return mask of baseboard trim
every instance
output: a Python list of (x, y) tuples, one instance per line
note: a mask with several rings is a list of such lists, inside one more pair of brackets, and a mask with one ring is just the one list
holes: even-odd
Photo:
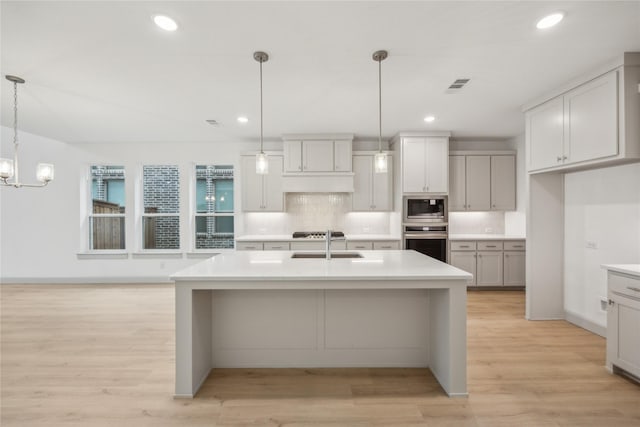
[(161, 284), (174, 283), (166, 276), (145, 276), (133, 277), (129, 276), (113, 277), (28, 277), (4, 277), (0, 278), (0, 284), (4, 285), (15, 284), (122, 284), (126, 283), (139, 284), (154, 284), (163, 283)]
[(565, 320), (575, 325), (595, 334), (606, 338), (606, 328), (591, 321), (576, 313), (566, 310), (565, 311)]

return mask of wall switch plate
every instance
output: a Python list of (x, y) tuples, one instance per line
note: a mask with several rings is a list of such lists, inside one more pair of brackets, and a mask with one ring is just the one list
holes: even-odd
[(598, 247), (598, 246), (597, 242), (593, 241), (587, 241), (585, 247), (591, 249), (597, 249)]

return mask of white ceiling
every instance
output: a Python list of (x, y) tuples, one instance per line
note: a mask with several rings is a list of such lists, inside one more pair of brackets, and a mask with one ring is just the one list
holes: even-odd
[[(358, 139), (378, 138), (377, 65), (370, 56), (377, 49), (389, 50), (389, 58), (382, 63), (383, 111), (383, 135), (388, 138), (400, 130), (450, 130), (458, 138), (509, 138), (524, 132), (521, 104), (626, 51), (640, 51), (640, 2), (589, 1), (523, 2), (239, 2), (127, 2), (1, 1), (1, 72), (25, 77), (27, 83), (19, 88), (20, 129), (66, 142), (173, 142), (258, 140), (259, 130), (259, 66), (251, 54), (262, 49), (272, 57), (264, 66), (264, 130), (266, 139), (278, 140), (283, 133), (338, 132), (355, 133)], [(566, 19), (558, 26), (544, 32), (535, 29), (536, 20), (554, 10), (566, 11)], [(11, 126), (11, 83), (1, 79), (2, 125)], [(163, 32), (154, 25), (150, 16), (160, 13), (172, 16), (181, 27), (174, 33)], [(445, 94), (448, 85), (461, 76), (472, 80), (460, 94)], [(251, 121), (243, 126), (236, 122), (237, 115), (247, 115)], [(428, 113), (438, 117), (431, 125), (422, 120)], [(207, 118), (221, 122), (217, 128), (204, 122)]]

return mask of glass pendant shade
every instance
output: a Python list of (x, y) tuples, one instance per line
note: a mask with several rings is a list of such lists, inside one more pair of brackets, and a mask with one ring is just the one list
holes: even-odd
[(9, 159), (4, 158), (0, 158), (0, 178), (6, 180), (12, 178), (14, 174), (14, 170), (13, 161)]
[(268, 174), (269, 165), (268, 162), (267, 155), (263, 152), (262, 152), (256, 155), (256, 173), (264, 175), (264, 174)]
[(37, 166), (37, 170), (36, 174), (37, 180), (41, 182), (46, 183), (54, 179), (54, 165), (46, 163), (39, 163)]
[(380, 152), (375, 154), (374, 159), (374, 163), (375, 173), (387, 173), (388, 169), (388, 157), (386, 153)]

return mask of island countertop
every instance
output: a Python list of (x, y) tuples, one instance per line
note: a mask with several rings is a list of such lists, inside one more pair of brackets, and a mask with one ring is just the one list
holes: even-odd
[[(427, 280), (454, 281), (471, 281), (472, 275), (462, 270), (411, 250), (382, 250), (378, 251), (356, 251), (363, 257), (354, 259), (334, 258), (330, 260), (323, 259), (292, 259), (293, 251), (242, 251), (222, 253), (173, 274), (170, 278), (176, 282), (197, 281), (229, 282), (234, 281), (272, 282), (277, 281), (358, 281), (379, 282), (389, 280), (423, 281)], [(322, 253), (317, 251), (295, 251), (299, 253)], [(335, 254), (355, 251), (331, 251)], [(373, 287), (381, 287), (380, 283)]]

